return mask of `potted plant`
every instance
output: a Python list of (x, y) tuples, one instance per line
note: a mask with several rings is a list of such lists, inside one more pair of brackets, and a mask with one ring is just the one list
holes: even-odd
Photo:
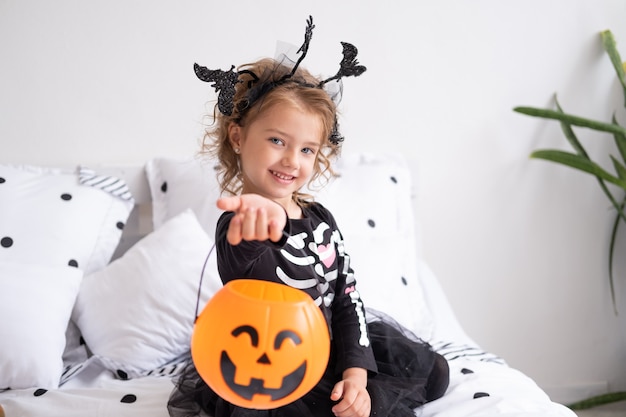
[[(611, 294), (615, 312), (617, 315), (612, 267), (616, 235), (621, 221), (626, 222), (625, 206), (626, 200), (626, 195), (617, 196), (607, 187), (607, 183), (613, 184), (626, 191), (626, 128), (619, 125), (614, 114), (611, 122), (604, 122), (569, 114), (564, 112), (556, 99), (556, 109), (546, 109), (531, 107), (515, 107), (514, 111), (531, 116), (555, 120), (559, 121), (565, 137), (573, 148), (574, 152), (549, 149), (537, 150), (531, 153), (531, 157), (559, 163), (592, 175), (596, 177), (600, 186), (616, 210), (616, 215), (611, 234), (609, 256), (609, 274)], [(610, 155), (615, 173), (611, 173), (591, 159), (574, 132), (573, 126), (587, 128), (612, 135), (619, 153), (618, 157)], [(626, 77), (624, 68), (626, 63), (622, 63), (621, 58), (616, 48), (616, 43), (611, 32), (607, 30), (601, 33), (603, 45), (610, 58), (620, 83), (626, 100)]]
[[(601, 188), (615, 209), (616, 213), (611, 233), (608, 259), (610, 288), (614, 311), (617, 316), (613, 271), (613, 261), (616, 237), (620, 224), (626, 221), (626, 192), (626, 128), (619, 124), (614, 114), (610, 122), (600, 121), (565, 113), (556, 99), (554, 109), (548, 109), (532, 107), (516, 107), (513, 111), (530, 116), (559, 121), (565, 137), (574, 150), (572, 152), (550, 149), (540, 149), (531, 153), (531, 157), (550, 161), (576, 169), (596, 177)], [(609, 155), (613, 165), (614, 174), (592, 160), (574, 132), (574, 127), (586, 128), (605, 133), (614, 139), (618, 152), (617, 156)], [(626, 83), (625, 66), (617, 50), (615, 40), (610, 30), (606, 30), (600, 33), (603, 46), (611, 61), (623, 92), (626, 108)], [(626, 399), (626, 392), (617, 392), (594, 397), (568, 406), (573, 409), (583, 409), (607, 403)], [(618, 187), (617, 193), (610, 190), (607, 184), (612, 184)]]

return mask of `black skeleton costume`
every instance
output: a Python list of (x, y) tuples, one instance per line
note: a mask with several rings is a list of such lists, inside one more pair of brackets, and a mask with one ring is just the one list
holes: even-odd
[(319, 384), (303, 397), (288, 405), (272, 410), (252, 410), (235, 406), (222, 399), (205, 384), (191, 363), (182, 376), (169, 401), (170, 415), (174, 417), (200, 416), (202, 412), (215, 417), (285, 417), (289, 416), (314, 417), (333, 417), (330, 395), (333, 387), (341, 378), (343, 370), (350, 367), (359, 367), (369, 370), (368, 388), (372, 402), (372, 416), (406, 417), (414, 416), (413, 409), (442, 395), (448, 384), (447, 365), (442, 357), (431, 350), (430, 346), (383, 314), (369, 311), (367, 323), (365, 308), (357, 290), (355, 277), (345, 250), (342, 236), (331, 213), (318, 202), (303, 208), (303, 219), (289, 219), (283, 238), (278, 242), (243, 241), (237, 245), (230, 245), (224, 237), (234, 213), (224, 213), (218, 222), (216, 233), (216, 245), (220, 277), (224, 283), (234, 279), (251, 277), (283, 284), (306, 291), (323, 311), (331, 332), (331, 353), (328, 366)]
[[(319, 204), (314, 204), (309, 207), (303, 207), (303, 219), (290, 219), (287, 224), (287, 232), (278, 243), (267, 241), (261, 243), (254, 241), (243, 241), (235, 246), (230, 245), (224, 238), (217, 240), (218, 270), (223, 283), (239, 278), (248, 277), (281, 283), (305, 291), (321, 309), (327, 321), (334, 344), (341, 346), (336, 358), (336, 372), (340, 374), (345, 368), (358, 367), (373, 371), (377, 371), (366, 329), (365, 312), (360, 296), (356, 290), (354, 274), (350, 267), (349, 258), (344, 250), (343, 239), (330, 212)], [(225, 236), (230, 220), (234, 216), (232, 212), (223, 214), (218, 223), (216, 236)]]

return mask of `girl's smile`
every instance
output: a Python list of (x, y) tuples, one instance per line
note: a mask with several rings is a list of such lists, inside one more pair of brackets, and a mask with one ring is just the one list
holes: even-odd
[(286, 184), (290, 184), (294, 179), (295, 177), (290, 175), (286, 175), (279, 172), (273, 171), (271, 171), (274, 176), (281, 182)]

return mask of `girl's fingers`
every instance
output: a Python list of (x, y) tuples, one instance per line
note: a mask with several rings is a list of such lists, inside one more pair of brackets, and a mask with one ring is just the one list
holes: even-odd
[(256, 215), (256, 240), (267, 240), (269, 236), (268, 228), (267, 211), (263, 208), (258, 208)]
[(253, 208), (249, 208), (244, 211), (243, 216), (244, 214), (241, 230), (241, 235), (244, 240), (256, 240), (256, 227), (257, 213), (257, 209)]
[(278, 225), (277, 221), (273, 220), (269, 221), (268, 230), (269, 235), (268, 238), (274, 242), (278, 242), (282, 237), (283, 232), (283, 228), (278, 226)]
[(245, 194), (241, 196), (223, 197), (218, 199), (216, 203), (218, 208), (227, 211), (231, 211), (235, 212), (228, 229), (227, 240), (232, 245), (239, 244), (243, 239), (248, 241), (255, 240), (263, 241), (269, 239), (275, 242), (281, 240), (286, 218), (286, 213), (279, 204), (260, 196), (253, 194)]
[(218, 199), (216, 204), (218, 208), (222, 210), (229, 211), (236, 211), (242, 206), (242, 201), (241, 197), (237, 196), (233, 196), (229, 197), (222, 197)]
[(228, 242), (232, 245), (237, 245), (241, 242), (242, 238), (241, 231), (242, 219), (241, 215), (237, 214), (231, 219), (227, 233), (226, 237)]

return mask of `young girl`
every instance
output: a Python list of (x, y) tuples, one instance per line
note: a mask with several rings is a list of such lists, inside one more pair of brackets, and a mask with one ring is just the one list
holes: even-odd
[[(299, 400), (274, 410), (252, 410), (235, 406), (222, 399), (205, 384), (191, 364), (181, 377), (168, 405), (171, 417), (199, 415), (203, 412), (216, 417), (255, 416), (325, 417), (414, 416), (413, 409), (444, 394), (448, 384), (448, 367), (446, 361), (426, 344), (395, 323), (380, 319), (366, 323), (366, 315), (340, 231), (331, 213), (302, 191), (305, 186), (325, 175), (333, 175), (331, 160), (338, 155), (343, 138), (338, 133), (336, 104), (324, 87), (344, 76), (359, 75), (366, 69), (356, 62), (356, 48), (343, 42), (344, 58), (337, 76), (321, 81), (299, 66), (306, 53), (314, 25), (309, 20), (299, 60), (292, 67), (271, 59), (261, 60), (233, 71), (210, 70), (196, 65), (196, 73), (200, 79), (213, 83), (219, 94), (216, 114), (217, 126), (206, 138), (205, 149), (218, 159), (221, 189), (232, 196), (218, 199), (217, 206), (225, 211), (217, 224), (216, 241), (219, 274), (223, 282), (244, 277), (275, 281), (303, 290), (313, 298), (324, 314), (331, 331), (331, 354), (327, 368), (319, 384)], [(333, 255), (322, 260), (320, 248), (333, 247)]]

